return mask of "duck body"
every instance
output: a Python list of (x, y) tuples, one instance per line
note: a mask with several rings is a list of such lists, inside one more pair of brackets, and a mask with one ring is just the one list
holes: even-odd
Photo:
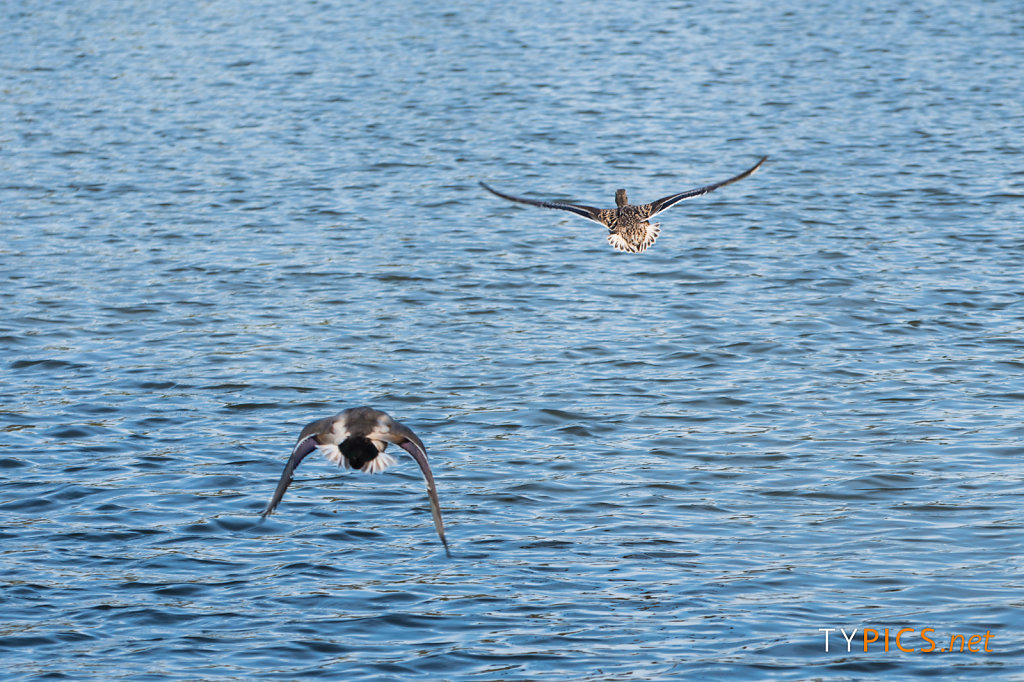
[(265, 518), (274, 512), (292, 481), (295, 470), (307, 455), (318, 450), (330, 461), (344, 468), (357, 470), (367, 473), (379, 473), (396, 464), (396, 460), (384, 451), (389, 443), (397, 445), (410, 454), (419, 466), (425, 480), (435, 528), (446, 550), (449, 554), (436, 488), (423, 443), (413, 431), (384, 412), (368, 407), (358, 407), (345, 410), (336, 415), (311, 422), (302, 429), (273, 495), (260, 517)]
[(540, 201), (502, 193), (481, 181), (480, 185), (489, 192), (509, 201), (570, 212), (578, 216), (602, 225), (608, 229), (607, 241), (615, 250), (632, 253), (641, 253), (654, 244), (660, 234), (660, 223), (651, 223), (650, 219), (683, 200), (703, 195), (749, 176), (759, 169), (768, 157), (764, 156), (754, 166), (743, 172), (725, 180), (664, 197), (648, 204), (636, 205), (629, 204), (625, 189), (616, 190), (616, 209), (604, 209), (575, 203)]

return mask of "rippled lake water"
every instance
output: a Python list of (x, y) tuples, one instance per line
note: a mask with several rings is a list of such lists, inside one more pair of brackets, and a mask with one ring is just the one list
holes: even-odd
[[(0, 655), (4, 679), (717, 679), (1024, 678), (1022, 591), (1024, 335), (1024, 22), (1017, 3), (542, 3), (276, 2), (29, 2), (0, 5), (0, 272), (0, 368)], [(377, 477), (339, 471), (317, 455), (304, 462), (277, 515), (257, 522), (303, 424), (361, 403), (384, 409), (420, 433), (430, 452), (454, 556), (446, 559), (434, 533), (422, 481), (411, 458)], [(609, 206), (618, 187), (645, 201), (741, 172), (764, 153), (771, 158), (755, 176), (665, 212), (660, 241), (642, 256), (611, 251), (601, 228), (564, 213), (506, 203), (482, 191), (478, 180), (527, 196)], [(929, 627), (939, 649), (977, 635), (974, 653), (921, 653)], [(849, 653), (838, 628), (859, 629)]]

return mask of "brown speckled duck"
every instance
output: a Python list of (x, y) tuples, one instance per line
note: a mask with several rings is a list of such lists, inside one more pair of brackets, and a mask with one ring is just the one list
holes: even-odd
[(726, 180), (668, 196), (644, 205), (632, 205), (628, 203), (626, 191), (620, 188), (616, 192), (616, 209), (601, 209), (590, 206), (559, 202), (546, 202), (504, 194), (481, 182), (481, 186), (488, 191), (507, 200), (547, 208), (564, 210), (605, 226), (609, 231), (607, 241), (616, 250), (633, 253), (641, 253), (654, 244), (660, 233), (660, 223), (650, 224), (650, 219), (683, 200), (706, 194), (718, 188), (748, 177), (760, 168), (768, 157), (764, 156), (751, 168)]

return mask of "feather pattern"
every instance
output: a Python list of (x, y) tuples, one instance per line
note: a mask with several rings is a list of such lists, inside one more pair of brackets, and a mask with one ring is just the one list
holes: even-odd
[(502, 193), (481, 181), (480, 185), (492, 194), (510, 201), (541, 207), (566, 211), (602, 225), (609, 230), (608, 243), (617, 250), (634, 253), (641, 253), (654, 244), (660, 233), (660, 223), (650, 224), (650, 219), (685, 199), (701, 196), (724, 186), (748, 177), (758, 170), (768, 157), (764, 156), (755, 165), (743, 172), (725, 180), (664, 197), (648, 204), (638, 205), (629, 204), (625, 190), (619, 189), (616, 193), (616, 209), (602, 209), (580, 204), (542, 201)]
[(389, 443), (397, 445), (408, 452), (418, 464), (425, 480), (435, 528), (446, 552), (450, 555), (434, 480), (423, 443), (413, 431), (383, 412), (367, 407), (346, 409), (338, 415), (309, 423), (302, 430), (269, 503), (261, 514), (262, 519), (273, 513), (293, 479), (295, 470), (307, 455), (319, 449), (329, 461), (345, 468), (357, 469), (367, 473), (380, 473), (396, 463), (395, 458), (384, 452)]

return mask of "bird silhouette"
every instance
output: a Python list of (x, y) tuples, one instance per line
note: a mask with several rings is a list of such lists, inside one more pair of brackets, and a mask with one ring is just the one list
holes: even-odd
[(649, 220), (683, 200), (704, 195), (721, 187), (746, 178), (758, 170), (768, 157), (764, 156), (751, 168), (726, 180), (667, 196), (650, 203), (641, 205), (628, 204), (626, 189), (618, 189), (615, 196), (616, 209), (602, 209), (573, 203), (540, 201), (501, 193), (481, 181), (480, 185), (489, 192), (510, 201), (542, 207), (567, 211), (604, 226), (609, 230), (607, 241), (616, 250), (634, 253), (641, 253), (654, 244), (660, 233), (660, 223), (651, 224)]
[(450, 556), (434, 481), (423, 443), (414, 432), (384, 412), (368, 407), (358, 407), (345, 410), (334, 416), (311, 422), (304, 427), (285, 467), (272, 498), (260, 516), (265, 518), (274, 512), (293, 478), (294, 471), (308, 454), (316, 450), (321, 452), (332, 462), (342, 467), (373, 473), (381, 472), (396, 463), (395, 459), (384, 452), (389, 442), (397, 445), (408, 452), (417, 461), (425, 480), (435, 528), (446, 552)]

